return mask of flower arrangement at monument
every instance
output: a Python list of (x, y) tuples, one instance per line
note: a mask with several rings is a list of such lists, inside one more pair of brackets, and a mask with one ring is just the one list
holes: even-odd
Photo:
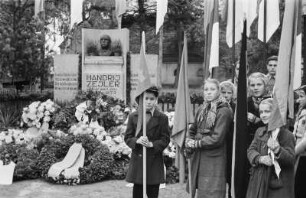
[[(74, 101), (64, 104), (57, 104), (49, 100), (42, 102), (34, 102), (24, 108), (22, 115), (22, 121), (25, 126), (32, 128), (34, 127), (41, 131), (45, 122), (51, 126), (43, 133), (39, 132), (39, 136), (32, 136), (26, 132), (29, 130), (24, 128), (18, 129), (10, 129), (0, 132), (0, 160), (7, 163), (11, 161), (16, 163), (14, 175), (14, 181), (23, 179), (42, 178), (55, 183), (71, 185), (83, 184), (96, 182), (108, 179), (124, 179), (127, 171), (131, 150), (124, 142), (124, 134), (126, 130), (127, 116), (131, 110), (121, 101), (115, 98), (96, 92), (89, 91), (87, 92), (80, 92)], [(76, 143), (80, 144), (84, 150), (84, 162), (82, 166), (78, 167), (71, 165), (60, 171), (53, 177), (47, 175), (52, 165), (62, 162), (69, 153), (69, 148)], [(175, 154), (175, 146), (171, 143), (164, 153), (165, 158), (173, 161)], [(176, 181), (176, 171), (167, 166), (167, 170), (170, 168), (171, 181)], [(169, 124), (173, 126), (173, 120), (174, 112), (167, 113), (169, 120)], [(76, 157), (75, 161), (79, 161)]]
[(39, 101), (33, 102), (28, 106), (23, 109), (22, 118), (22, 125), (25, 124), (29, 127), (35, 127), (38, 129), (39, 129), (44, 125), (42, 124), (47, 124), (50, 122), (51, 118), (57, 107), (57, 106), (54, 102), (49, 99), (48, 101), (42, 102)]
[(32, 138), (26, 134), (25, 134), (23, 130), (19, 129), (9, 129), (6, 131), (4, 131), (0, 133), (0, 145), (5, 144), (11, 144), (9, 143), (18, 144), (31, 144), (31, 142)]

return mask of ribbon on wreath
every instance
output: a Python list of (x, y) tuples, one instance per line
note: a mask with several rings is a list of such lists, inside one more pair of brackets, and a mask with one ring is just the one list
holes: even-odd
[(84, 166), (85, 152), (84, 148), (83, 148), (81, 143), (74, 143), (69, 149), (65, 157), (62, 161), (56, 163), (51, 166), (48, 172), (48, 177), (50, 177), (56, 180), (58, 179), (61, 173), (65, 176), (66, 179), (69, 179), (78, 178), (79, 174), (79, 168)]

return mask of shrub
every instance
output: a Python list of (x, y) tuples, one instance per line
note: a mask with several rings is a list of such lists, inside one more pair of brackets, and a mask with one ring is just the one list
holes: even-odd
[(11, 143), (9, 144), (4, 144), (0, 146), (0, 159), (5, 162), (6, 161), (11, 161), (15, 163), (16, 165), (14, 172), (13, 178), (15, 182), (15, 180), (19, 180), (30, 179), (39, 178), (40, 174), (38, 168), (37, 170), (36, 161), (39, 154), (36, 148), (30, 148), (25, 144), (15, 144)]
[(17, 105), (13, 105), (11, 106), (1, 106), (0, 111), (0, 129), (2, 128), (6, 128), (11, 127), (15, 125), (18, 125), (21, 117), (21, 113), (20, 110)]

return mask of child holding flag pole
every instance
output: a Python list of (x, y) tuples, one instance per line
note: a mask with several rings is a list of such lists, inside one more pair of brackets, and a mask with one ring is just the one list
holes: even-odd
[(151, 85), (145, 54), (145, 35), (143, 31), (142, 36), (142, 43), (140, 53), (140, 58), (139, 71), (138, 75), (139, 79), (138, 86), (136, 90), (136, 101), (138, 104), (138, 110), (129, 116), (127, 127), (124, 139), (126, 143), (132, 150), (131, 157), (126, 179), (127, 182), (134, 183), (133, 190), (133, 198), (158, 198), (159, 190), (159, 186), (161, 183), (165, 183), (164, 170), (163, 151), (168, 145), (170, 141), (170, 130), (168, 122), (168, 117), (156, 108), (158, 96), (158, 89)]

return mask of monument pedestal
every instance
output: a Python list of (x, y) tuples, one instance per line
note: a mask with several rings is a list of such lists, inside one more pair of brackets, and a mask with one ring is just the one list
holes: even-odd
[(99, 91), (107, 95), (121, 99), (125, 101), (126, 95), (125, 91), (126, 89), (126, 79), (124, 63), (124, 58), (121, 56), (85, 56), (82, 69), (82, 90), (85, 91), (91, 90), (94, 91)]

